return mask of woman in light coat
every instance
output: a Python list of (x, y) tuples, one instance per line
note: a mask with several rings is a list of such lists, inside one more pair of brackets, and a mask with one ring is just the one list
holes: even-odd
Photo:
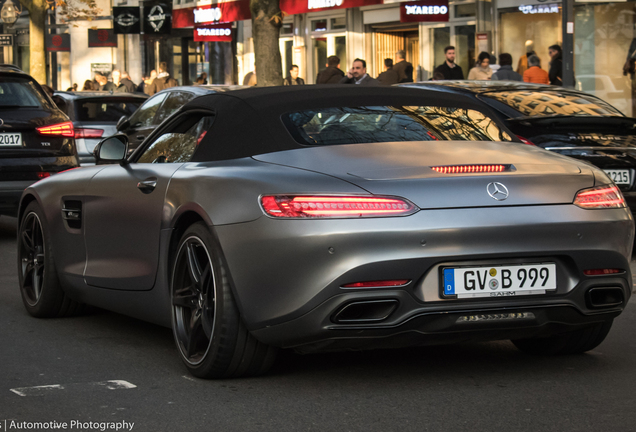
[(486, 52), (481, 52), (478, 57), (475, 67), (470, 70), (468, 76), (467, 80), (490, 80), (492, 76), (493, 72), (489, 66), (490, 62), (490, 55)]

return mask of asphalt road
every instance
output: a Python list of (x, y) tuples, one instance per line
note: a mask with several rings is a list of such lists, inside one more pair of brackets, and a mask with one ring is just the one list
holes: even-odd
[(546, 358), (523, 355), (509, 342), (480, 343), (388, 351), (311, 355), (303, 356), (284, 351), (271, 374), (257, 378), (206, 382), (189, 376), (177, 356), (170, 330), (106, 311), (97, 311), (81, 317), (43, 320), (29, 317), (22, 305), (18, 289), (15, 250), (15, 219), (1, 217), (0, 226), (0, 430), (115, 430), (154, 431), (465, 431), (598, 431), (609, 432), (636, 431), (636, 297), (620, 317), (606, 340), (597, 349), (585, 355)]

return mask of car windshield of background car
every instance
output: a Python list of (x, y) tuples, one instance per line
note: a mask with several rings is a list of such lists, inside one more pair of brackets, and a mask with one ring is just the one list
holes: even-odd
[(312, 145), (329, 145), (359, 143), (449, 140), (498, 141), (511, 141), (510, 136), (498, 126), (492, 118), (476, 110), (451, 107), (413, 106), (368, 106), (366, 107), (336, 107), (288, 113), (283, 116), (283, 122), (296, 141), (301, 144)]
[(132, 127), (147, 127), (152, 126), (155, 115), (157, 111), (168, 94), (168, 92), (160, 93), (147, 100), (130, 118), (129, 122)]
[(36, 87), (34, 82), (26, 79), (2, 77), (0, 81), (0, 108), (38, 108), (49, 107), (50, 105), (44, 96)]
[(123, 116), (130, 116), (137, 110), (143, 101), (138, 99), (128, 100), (109, 100), (99, 99), (97, 100), (82, 100), (78, 102), (77, 113), (77, 119), (80, 121), (96, 121), (117, 122)]
[(563, 93), (556, 91), (543, 91), (516, 90), (512, 91), (491, 92), (480, 95), (480, 99), (485, 100), (489, 98), (510, 106), (519, 112), (519, 117), (557, 116), (561, 115), (566, 116), (618, 116), (623, 117), (622, 113), (615, 108), (600, 99), (592, 96), (574, 93)]

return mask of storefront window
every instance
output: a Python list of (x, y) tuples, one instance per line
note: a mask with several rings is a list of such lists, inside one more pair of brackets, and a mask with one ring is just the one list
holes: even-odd
[(513, 58), (513, 69), (517, 69), (520, 58), (526, 54), (526, 42), (532, 44), (535, 53), (541, 60), (541, 68), (548, 71), (550, 59), (548, 52), (548, 47), (555, 44), (561, 44), (562, 40), (561, 7), (558, 13), (525, 13), (517, 9), (506, 10), (500, 15), (499, 48), (499, 53), (509, 53)]
[(330, 22), (331, 26), (330, 25), (331, 30), (339, 30), (346, 29), (346, 21), (345, 17), (341, 17), (337, 18), (331, 18)]
[(318, 20), (312, 21), (311, 26), (312, 31), (316, 32), (323, 31), (327, 31), (327, 21), (326, 19), (324, 20)]
[(340, 58), (343, 64), (346, 60), (346, 37), (344, 36), (337, 36), (339, 37), (335, 37), (335, 49), (336, 53), (335, 55)]
[(176, 43), (173, 43), (173, 71), (172, 75), (180, 84), (184, 84), (181, 64), (182, 64), (181, 57), (182, 53), (181, 44), (181, 40), (176, 40)]
[(450, 27), (444, 27), (442, 28), (436, 28), (432, 29), (433, 49), (434, 68), (444, 63), (446, 59), (445, 58), (444, 48), (450, 45)]
[(576, 88), (594, 95), (606, 101), (629, 117), (634, 115), (633, 103), (634, 99), (633, 90), (633, 77), (629, 74), (623, 76), (623, 67), (627, 58), (636, 48), (636, 42), (632, 44), (636, 37), (636, 33), (634, 29), (635, 15), (633, 2), (625, 3), (593, 4), (577, 6), (575, 10), (575, 84)]
[(473, 17), (476, 15), (476, 4), (474, 3), (471, 3), (467, 4), (463, 4), (455, 5), (455, 9), (454, 18), (458, 18)]
[(313, 47), (314, 69), (316, 71), (320, 71), (326, 67), (327, 59), (327, 38), (313, 38)]

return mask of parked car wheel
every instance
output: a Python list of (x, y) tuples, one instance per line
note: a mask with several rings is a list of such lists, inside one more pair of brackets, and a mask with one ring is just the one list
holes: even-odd
[(276, 350), (257, 341), (247, 330), (242, 322), (231, 291), (229, 273), (223, 259), (221, 249), (204, 223), (197, 223), (188, 228), (180, 240), (174, 260), (171, 285), (172, 307), (172, 326), (176, 344), (181, 357), (186, 366), (193, 375), (202, 378), (236, 377), (246, 375), (256, 375), (266, 372), (275, 360)]
[(609, 332), (613, 323), (613, 319), (609, 319), (602, 323), (589, 327), (559, 335), (545, 338), (535, 338), (512, 340), (514, 345), (523, 352), (534, 355), (556, 355), (579, 354), (593, 349), (602, 343)]
[(65, 294), (59, 282), (53, 259), (53, 255), (48, 228), (43, 213), (36, 201), (29, 204), (26, 208), (19, 227), (18, 256), (18, 264), (20, 289), (23, 302), (28, 312), (35, 317), (56, 317), (76, 314), (83, 309), (83, 305), (68, 298)]

